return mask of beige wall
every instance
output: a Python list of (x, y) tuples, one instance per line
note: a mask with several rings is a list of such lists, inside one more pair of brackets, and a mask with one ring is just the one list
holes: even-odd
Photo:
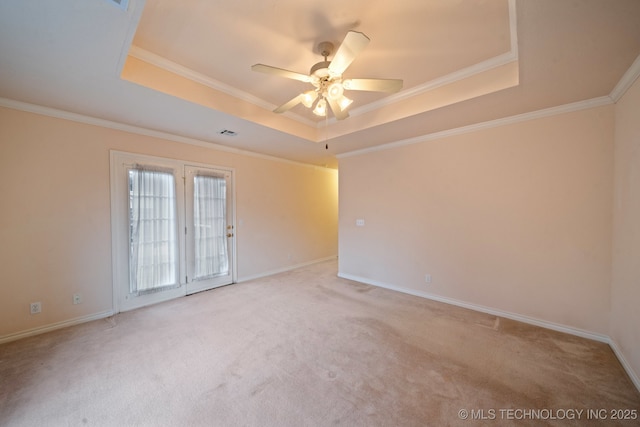
[[(603, 335), (607, 335), (610, 303), (614, 107), (610, 105), (517, 123), (397, 148), (340, 158), (339, 272), (342, 276), (453, 300)], [(365, 219), (365, 227), (355, 227), (357, 218)], [(432, 274), (432, 285), (425, 284), (426, 273)]]
[[(240, 280), (281, 270), (297, 265), (337, 255), (337, 171), (211, 149), (4, 108), (0, 108), (0, 272), (0, 338), (53, 324), (106, 312), (112, 309), (112, 284), (109, 171), (109, 150), (119, 150), (236, 168), (236, 198), (238, 274)], [(36, 315), (29, 315), (29, 302), (42, 301), (43, 313)], [(72, 306), (72, 294), (77, 292), (83, 295), (83, 304)]]
[[(613, 341), (637, 375), (640, 375), (640, 80), (637, 80), (615, 107), (615, 170), (614, 215), (613, 274), (610, 335)], [(639, 376), (635, 377), (636, 385), (640, 384)]]

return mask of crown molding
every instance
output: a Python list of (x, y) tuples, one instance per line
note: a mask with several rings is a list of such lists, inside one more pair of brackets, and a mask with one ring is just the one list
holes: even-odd
[[(255, 96), (226, 84), (186, 67), (132, 44), (128, 54), (130, 56), (195, 82), (224, 93), (267, 110), (274, 110), (277, 106), (267, 102)], [(286, 112), (286, 116), (306, 125), (313, 127), (317, 126), (316, 122), (310, 120), (291, 112)]]
[(456, 71), (441, 77), (403, 91), (393, 94), (381, 99), (354, 109), (350, 111), (350, 115), (355, 116), (364, 114), (387, 106), (425, 93), (435, 89), (473, 76), (481, 73), (512, 62), (517, 61), (512, 52), (508, 52), (473, 65)]
[(183, 143), (225, 152), (284, 163), (321, 169), (333, 169), (322, 166), (291, 160), (218, 144), (216, 143), (178, 135), (167, 132), (122, 123), (71, 112), (55, 108), (47, 107), (9, 99), (0, 97), (0, 107), (2, 107), (75, 122), (146, 136), (162, 139), (175, 142)]
[(518, 60), (517, 21), (515, 0), (508, 0), (509, 18), (510, 42), (510, 50), (502, 54), (488, 59), (438, 78), (413, 87), (409, 89), (393, 94), (381, 99), (354, 109), (350, 111), (350, 115), (355, 116), (364, 114), (413, 97), (417, 96), (435, 89), (473, 76), (507, 64)]
[(611, 99), (616, 103), (619, 101), (626, 92), (633, 84), (640, 75), (640, 56), (638, 56), (616, 85), (610, 94)]
[[(354, 109), (349, 112), (351, 116), (358, 116), (419, 95), (445, 85), (456, 82), (509, 63), (518, 60), (517, 47), (515, 51), (513, 50), (497, 56), (411, 88), (391, 95), (381, 99)], [(137, 46), (132, 45), (129, 52), (130, 56), (180, 76), (268, 110), (274, 110), (277, 106), (245, 92), (204, 75)], [(325, 121), (312, 121), (289, 111), (285, 115), (301, 123), (318, 129), (325, 126)], [(338, 121), (334, 116), (327, 121), (332, 124)], [(511, 32), (515, 32), (513, 23)], [(509, 1), (510, 6), (513, 0)]]
[(604, 96), (596, 98), (539, 110), (489, 121), (456, 128), (402, 140), (367, 148), (348, 152), (336, 155), (338, 159), (350, 157), (378, 151), (383, 151), (396, 148), (454, 136), (478, 131), (517, 123), (542, 118), (598, 107), (613, 104), (613, 100), (608, 96)]
[(142, 48), (132, 45), (129, 51), (129, 55), (135, 58), (198, 83), (213, 89), (227, 94), (266, 109), (275, 108), (272, 104), (268, 103), (257, 97), (195, 71)]
[[(516, 0), (508, 0), (510, 43), (510, 50), (502, 54), (411, 88), (388, 96), (368, 104), (349, 110), (350, 116), (358, 116), (419, 95), (445, 85), (456, 82), (509, 63), (518, 60)], [(197, 72), (137, 46), (131, 45), (128, 55), (140, 60), (229, 95), (245, 101), (265, 109), (274, 110), (277, 106), (248, 93)], [(284, 114), (288, 117), (301, 123), (317, 129), (338, 122), (333, 116), (327, 121), (313, 121), (289, 111)]]

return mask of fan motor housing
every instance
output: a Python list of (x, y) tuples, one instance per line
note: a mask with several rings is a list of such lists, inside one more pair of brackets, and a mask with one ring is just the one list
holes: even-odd
[(328, 68), (331, 63), (331, 61), (322, 61), (315, 64), (311, 67), (309, 75), (313, 75), (319, 78), (321, 78), (329, 76), (329, 72)]
[(321, 55), (326, 58), (332, 54), (334, 50), (334, 46), (331, 42), (327, 41), (325, 41), (319, 43), (317, 48), (318, 52)]

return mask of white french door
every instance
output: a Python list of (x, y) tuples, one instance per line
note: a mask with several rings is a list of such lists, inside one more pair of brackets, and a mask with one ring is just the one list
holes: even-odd
[(117, 311), (124, 311), (232, 283), (235, 279), (235, 232), (233, 190), (233, 170), (120, 152), (111, 152), (113, 266), (114, 278), (114, 305)]
[(186, 230), (187, 242), (187, 290), (188, 294), (232, 283), (233, 244), (235, 240), (235, 228), (232, 220), (231, 187), (231, 171), (190, 166), (185, 166), (185, 178), (187, 199), (186, 210), (187, 226)]

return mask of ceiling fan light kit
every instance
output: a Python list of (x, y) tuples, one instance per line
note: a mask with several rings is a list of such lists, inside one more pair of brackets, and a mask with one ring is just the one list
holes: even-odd
[(349, 116), (347, 109), (353, 101), (344, 95), (344, 90), (390, 92), (397, 92), (402, 88), (403, 80), (393, 79), (349, 79), (343, 80), (343, 74), (353, 61), (366, 47), (370, 41), (368, 37), (362, 33), (354, 31), (349, 31), (331, 61), (326, 60), (328, 56), (332, 54), (334, 46), (331, 42), (321, 42), (318, 46), (318, 50), (325, 59), (312, 66), (308, 75), (262, 64), (256, 64), (252, 66), (252, 70), (310, 83), (314, 86), (314, 89), (298, 95), (286, 103), (276, 108), (273, 112), (282, 113), (301, 103), (308, 108), (313, 108), (313, 113), (319, 116), (327, 116), (327, 103), (337, 120), (343, 120)]
[(314, 109), (313, 112), (315, 114), (322, 117), (326, 116), (326, 101), (324, 98), (319, 100)]
[(304, 93), (301, 101), (304, 106), (308, 108), (311, 108), (318, 95), (316, 91), (312, 90)]

